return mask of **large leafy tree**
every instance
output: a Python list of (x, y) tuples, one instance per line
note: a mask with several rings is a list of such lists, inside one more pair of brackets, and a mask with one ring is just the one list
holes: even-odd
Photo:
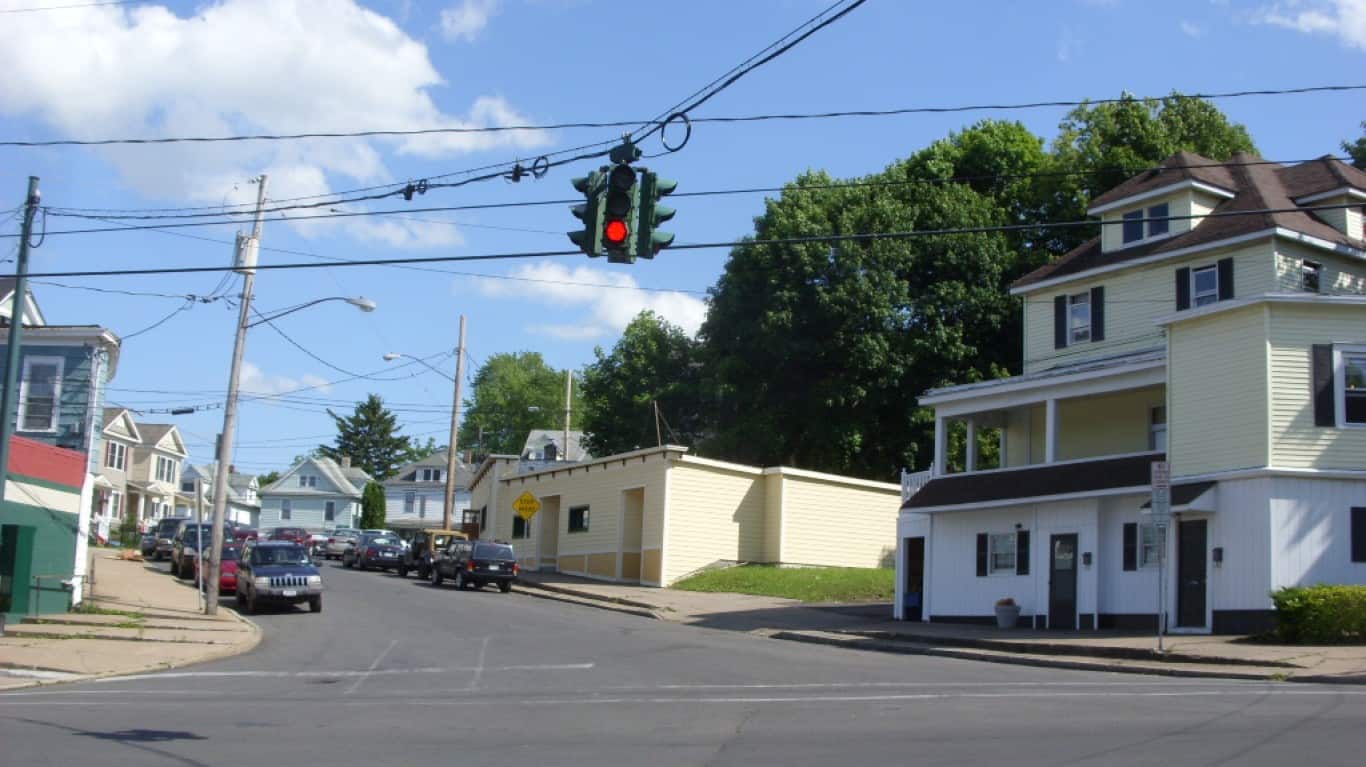
[(362, 508), (359, 526), (363, 529), (383, 529), (386, 524), (387, 509), (383, 485), (377, 482), (373, 481), (367, 483), (362, 493)]
[[(480, 368), (473, 379), (473, 399), (466, 400), (459, 438), (460, 444), (483, 453), (519, 454), (530, 430), (560, 428), (563, 424), (565, 373), (550, 367), (538, 352), (493, 354)], [(571, 407), (571, 426), (576, 428), (581, 418), (581, 395), (575, 385)]]
[(328, 410), (338, 430), (338, 434), (333, 445), (319, 445), (316, 454), (339, 461), (344, 457), (349, 457), (353, 465), (363, 469), (373, 478), (383, 479), (392, 475), (398, 467), (411, 460), (412, 446), (409, 437), (400, 435), (396, 416), (384, 406), (378, 394), (370, 394), (367, 399), (356, 405), (353, 414), (344, 417)]
[(1345, 141), (1342, 144), (1342, 148), (1352, 157), (1354, 166), (1360, 169), (1366, 170), (1366, 120), (1361, 125), (1363, 132), (1363, 136), (1350, 143)]
[[(901, 467), (925, 463), (931, 451), (932, 429), (913, 403), (917, 394), (934, 386), (980, 378), (1016, 361), (1017, 341), (1001, 332), (1018, 313), (1003, 284), (1015, 256), (1000, 234), (929, 234), (902, 239), (787, 245), (748, 243), (736, 248), (711, 296), (711, 308), (701, 333), (706, 357), (716, 378), (721, 399), (718, 423), (707, 452), (760, 465), (782, 464), (887, 479)], [(756, 240), (839, 234), (977, 227), (1000, 223), (1003, 215), (997, 202), (965, 185), (913, 181), (909, 184), (822, 187), (835, 183), (823, 173), (809, 173), (787, 187), (756, 221)]]
[[(697, 442), (706, 426), (700, 389), (701, 369), (696, 342), (681, 329), (650, 311), (643, 311), (628, 325), (610, 353), (595, 348), (595, 360), (583, 370), (583, 426), (588, 449), (595, 455), (607, 455), (656, 444), (656, 440), (692, 445)], [(661, 418), (656, 422), (656, 403)]]

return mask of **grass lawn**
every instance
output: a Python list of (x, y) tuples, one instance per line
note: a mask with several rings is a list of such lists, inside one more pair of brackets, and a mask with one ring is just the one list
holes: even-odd
[(894, 598), (895, 570), (887, 568), (782, 568), (770, 565), (746, 565), (705, 572), (675, 583), (672, 588), (689, 591), (738, 593), (795, 599), (805, 602), (841, 602), (888, 601)]

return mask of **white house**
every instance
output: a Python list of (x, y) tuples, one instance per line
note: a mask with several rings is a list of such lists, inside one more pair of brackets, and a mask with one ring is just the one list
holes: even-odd
[[(1261, 630), (1274, 622), (1269, 593), (1280, 586), (1320, 583), (1366, 583), (1366, 234), (1363, 230), (1366, 174), (1329, 157), (1282, 168), (1242, 154), (1226, 165), (1183, 152), (1094, 200), (1088, 212), (1102, 222), (1102, 234), (1018, 281), (1011, 290), (1023, 303), (1024, 355), (1022, 375), (927, 391), (919, 400), (936, 411), (936, 454), (928, 483), (906, 488), (899, 523), (897, 618), (929, 621), (990, 621), (995, 601), (1008, 596), (1021, 605), (1021, 623), (1054, 628), (1155, 627), (1160, 608), (1174, 631), (1229, 633)], [(1150, 466), (1164, 458), (1171, 465), (1173, 522), (1161, 529), (1144, 512), (1151, 495)], [(1166, 600), (1158, 605), (1159, 554), (1166, 562)], [(967, 436), (960, 455), (948, 451), (951, 433)]]
[[(230, 465), (229, 470), (227, 497), (225, 508), (225, 520), (253, 527), (258, 526), (260, 513), (259, 484), (256, 475), (239, 473)], [(214, 485), (217, 463), (201, 465), (190, 465), (185, 468), (181, 480), (181, 492), (186, 501), (178, 510), (181, 515), (194, 516), (197, 512), (207, 518), (212, 513)]]
[(259, 491), (260, 504), (259, 527), (263, 532), (274, 527), (301, 527), (311, 531), (321, 532), (339, 527), (356, 527), (360, 521), (362, 491), (372, 479), (366, 472), (350, 465), (350, 459), (344, 457), (340, 464), (326, 457), (309, 457), (295, 464), (273, 483)]
[[(399, 468), (393, 477), (384, 481), (387, 524), (395, 528), (439, 527), (444, 519), (444, 500), (448, 455), (447, 451), (440, 451), (427, 457)], [(465, 511), (470, 508), (470, 494), (469, 487), (472, 471), (469, 466), (457, 461), (453, 524), (460, 525)]]

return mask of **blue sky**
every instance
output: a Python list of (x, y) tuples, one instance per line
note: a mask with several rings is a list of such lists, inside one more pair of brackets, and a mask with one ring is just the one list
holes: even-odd
[[(683, 4), (624, 0), (225, 0), (209, 3), (169, 1), (5, 14), (0, 20), (0, 136), (9, 141), (502, 125), (649, 118), (705, 84), (830, 4), (830, 0), (694, 0)], [(873, 0), (716, 97), (693, 116), (955, 105), (1236, 90), (1355, 83), (1366, 70), (1366, 0), (1312, 2), (1079, 0), (1042, 3), (924, 3)], [(475, 365), (498, 352), (537, 350), (554, 366), (580, 368), (640, 309), (651, 308), (692, 330), (703, 318), (705, 293), (723, 269), (724, 251), (667, 251), (654, 260), (621, 267), (582, 257), (431, 266), (435, 271), (373, 267), (261, 273), (256, 305), (264, 312), (321, 297), (365, 295), (379, 304), (371, 315), (331, 302), (281, 319), (280, 328), (335, 368), (304, 355), (264, 325), (250, 332), (244, 387), (265, 395), (349, 377), (339, 370), (380, 375), (244, 404), (235, 463), (244, 470), (280, 468), (334, 432), (325, 407), (346, 411), (369, 392), (380, 393), (400, 415), (406, 433), (445, 442), (450, 382), (419, 367), (396, 369), (382, 354), (435, 355), (455, 348), (458, 314), (469, 317), (467, 346)], [(421, 139), (363, 139), (105, 148), (0, 148), (0, 209), (20, 203), (28, 175), (41, 176), (45, 204), (58, 208), (129, 209), (234, 204), (255, 199), (250, 177), (267, 171), (271, 198), (313, 195), (446, 174), (612, 138), (619, 129), (583, 129)], [(873, 171), (983, 117), (1016, 118), (1050, 141), (1065, 108), (737, 125), (699, 124), (685, 150), (647, 163), (687, 191), (778, 185), (809, 168), (847, 177)], [(474, 254), (565, 249), (575, 218), (556, 205), (322, 222), (269, 222), (263, 240), (265, 262)], [(143, 411), (216, 402), (223, 392), (236, 314), (222, 301), (196, 305), (126, 342), (110, 400)], [(1363, 95), (1352, 93), (1221, 100), (1223, 111), (1248, 126), (1265, 158), (1295, 161), (1339, 151), (1339, 141), (1360, 135)], [(211, 241), (152, 232), (52, 236), (32, 255), (33, 272), (227, 263), (235, 226), (180, 230)], [(51, 323), (100, 324), (126, 337), (163, 319), (184, 301), (35, 284), (34, 290)], [(750, 232), (764, 198), (754, 195), (678, 199), (672, 229), (681, 243), (735, 239)], [(569, 198), (571, 177), (599, 164), (588, 160), (515, 185), (499, 180), (426, 194), (410, 206), (445, 206)], [(221, 281), (217, 275), (63, 279), (69, 285), (170, 294), (210, 295)], [(222, 413), (209, 408), (184, 417), (147, 412), (141, 420), (179, 424), (198, 462), (209, 459)], [(0, 0), (0, 10), (72, 4), (74, 0)], [(87, 226), (79, 219), (48, 217), (49, 230)], [(403, 205), (402, 200), (345, 205), (351, 211)]]

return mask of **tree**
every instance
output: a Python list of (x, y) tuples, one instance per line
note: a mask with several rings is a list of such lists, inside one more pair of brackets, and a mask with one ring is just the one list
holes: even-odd
[(384, 529), (386, 522), (386, 504), (383, 486), (379, 482), (372, 481), (366, 484), (362, 494), (362, 509), (359, 528), (366, 529)]
[(429, 437), (424, 445), (413, 442), (408, 456), (406, 460), (409, 462), (421, 460), (446, 449), (444, 445), (438, 446), (434, 438)]
[(281, 472), (277, 470), (273, 470), (257, 476), (257, 479), (259, 487), (264, 488), (277, 481), (281, 477)]
[[(595, 347), (595, 361), (584, 368), (582, 376), (583, 425), (586, 446), (593, 455), (609, 455), (655, 444), (658, 438), (673, 443), (692, 445), (698, 442), (706, 426), (699, 386), (701, 365), (696, 342), (681, 329), (650, 311), (642, 311), (627, 327), (609, 354)], [(657, 438), (654, 404), (660, 409), (662, 434)]]
[[(563, 424), (565, 374), (548, 366), (540, 354), (535, 352), (494, 354), (479, 368), (473, 381), (473, 398), (464, 402), (465, 408), (459, 435), (460, 444), (486, 454), (519, 454), (530, 430), (560, 428)], [(575, 428), (581, 417), (581, 396), (576, 385), (570, 425)]]
[(1353, 159), (1353, 165), (1359, 169), (1366, 170), (1366, 120), (1360, 124), (1363, 131), (1363, 136), (1350, 143), (1343, 141), (1342, 147)]
[(320, 445), (315, 452), (319, 455), (338, 461), (349, 456), (353, 465), (362, 469), (373, 478), (382, 479), (391, 476), (398, 467), (409, 461), (412, 446), (408, 437), (399, 435), (396, 416), (384, 407), (382, 400), (377, 394), (370, 394), (366, 400), (357, 404), (352, 415), (345, 417), (338, 416), (331, 409), (327, 411), (336, 424), (338, 435), (333, 445)]

